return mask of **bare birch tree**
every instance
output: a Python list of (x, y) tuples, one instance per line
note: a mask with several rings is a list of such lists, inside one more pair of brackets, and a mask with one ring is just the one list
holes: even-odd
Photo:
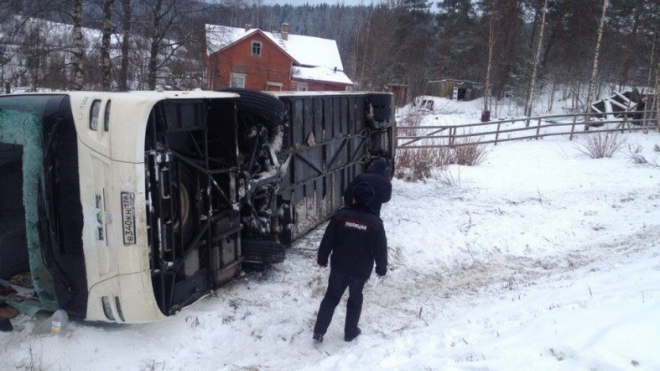
[(73, 90), (82, 90), (84, 87), (84, 58), (85, 58), (82, 28), (83, 4), (83, 0), (74, 0), (73, 23), (73, 29), (72, 33), (73, 39), (73, 65), (74, 77)]
[[(7, 94), (10, 92), (10, 84), (5, 81), (5, 67), (12, 59), (9, 51), (6, 47), (7, 41), (8, 43), (7, 37), (4, 33), (0, 33), (0, 81), (1, 85), (0, 90), (4, 88)], [(7, 3), (2, 3), (4, 4), (0, 4), (0, 23), (5, 24), (11, 17), (11, 5)]]
[(161, 43), (165, 36), (161, 29), (161, 25), (167, 16), (172, 10), (174, 6), (174, 1), (170, 1), (163, 7), (164, 0), (155, 0), (153, 12), (153, 22), (151, 26), (150, 45), (148, 68), (148, 75), (147, 79), (148, 89), (153, 90), (156, 88), (156, 84), (158, 61), (158, 56)]
[[(525, 115), (529, 117), (532, 115), (532, 109), (535, 89), (536, 79), (540, 58), (543, 41), (544, 32), (546, 20), (546, 16), (548, 4), (548, 0), (545, 0), (543, 6), (539, 36), (533, 67), (529, 90), (528, 97), (525, 108)], [(529, 125), (529, 121), (527, 121), (527, 126)]]
[[(657, 33), (657, 26), (654, 30), (654, 34), (652, 46), (650, 56), (650, 60), (647, 79), (646, 84), (646, 88), (650, 90), (651, 84), (651, 79), (653, 75), (654, 60), (655, 54), (655, 48)], [(644, 129), (644, 133), (648, 133), (649, 117), (649, 111), (653, 109), (651, 100), (647, 97), (645, 104), (643, 122)], [(657, 95), (658, 92), (657, 87), (654, 93)]]
[(104, 0), (103, 5), (103, 24), (101, 48), (102, 74), (102, 90), (107, 91), (111, 89), (111, 73), (112, 67), (110, 57), (110, 44), (112, 32), (112, 7), (115, 0)]
[(149, 51), (147, 67), (147, 88), (152, 90), (156, 88), (159, 72), (171, 62), (174, 56), (181, 51), (190, 48), (204, 31), (203, 24), (197, 24), (191, 20), (197, 15), (202, 14), (212, 6), (208, 3), (203, 3), (187, 0), (150, 0), (145, 2), (148, 6), (148, 13), (145, 18), (149, 19)]
[[(607, 11), (608, 4), (608, 0), (604, 0), (603, 5), (602, 14), (601, 18), (598, 32), (598, 36), (594, 56), (594, 61), (592, 70), (592, 74), (588, 91), (587, 99), (586, 104), (586, 112), (590, 113), (592, 109), (591, 107), (593, 102), (595, 91), (595, 87), (598, 71), (599, 55), (601, 46), (604, 27)], [(588, 130), (588, 124), (585, 124), (585, 130)]]
[(120, 91), (125, 91), (129, 90), (128, 78), (129, 74), (129, 58), (131, 37), (132, 25), (133, 21), (132, 17), (132, 5), (131, 0), (122, 0), (121, 22), (122, 26), (121, 56), (118, 86)]

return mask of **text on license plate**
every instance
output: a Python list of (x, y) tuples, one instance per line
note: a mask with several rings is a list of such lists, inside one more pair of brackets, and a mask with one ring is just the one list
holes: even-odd
[(135, 219), (135, 194), (131, 192), (121, 192), (122, 219), (123, 241), (125, 245), (132, 244), (136, 244)]

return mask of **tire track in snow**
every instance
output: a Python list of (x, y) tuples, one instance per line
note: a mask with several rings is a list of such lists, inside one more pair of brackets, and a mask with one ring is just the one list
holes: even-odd
[[(534, 285), (539, 278), (553, 276), (559, 278), (591, 264), (606, 261), (616, 264), (618, 257), (636, 253), (654, 247), (660, 239), (660, 226), (649, 226), (648, 228), (626, 235), (619, 236), (610, 242), (589, 244), (580, 249), (574, 249), (561, 254), (548, 255), (541, 259), (514, 255), (500, 254), (487, 261), (474, 260), (473, 264), (453, 268), (439, 267), (437, 272), (430, 273), (417, 271), (414, 266), (407, 266), (404, 259), (393, 259), (391, 272), (381, 286), (375, 289), (369, 285), (365, 288), (365, 297), (366, 303), (364, 317), (370, 331), (379, 333), (386, 338), (397, 336), (403, 331), (425, 326), (441, 313), (448, 300), (464, 301), (466, 305), (482, 296), (514, 291), (522, 287)], [(395, 251), (394, 258), (399, 253)], [(370, 302), (376, 303), (373, 307)]]

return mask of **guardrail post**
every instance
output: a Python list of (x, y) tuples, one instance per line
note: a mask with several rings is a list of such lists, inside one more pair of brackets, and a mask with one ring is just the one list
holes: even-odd
[(497, 145), (498, 141), (499, 135), (500, 130), (501, 122), (498, 122), (497, 127), (495, 139), (495, 144), (493, 145)]
[(572, 124), (571, 129), (569, 140), (571, 140), (572, 142), (573, 138), (574, 132), (577, 119), (577, 115), (574, 115)]
[(541, 122), (541, 118), (538, 119), (536, 134), (536, 140), (540, 139), (539, 138)]

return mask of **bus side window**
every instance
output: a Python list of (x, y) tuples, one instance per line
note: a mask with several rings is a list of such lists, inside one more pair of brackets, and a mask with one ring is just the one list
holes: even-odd
[(106, 104), (104, 114), (104, 131), (108, 132), (109, 130), (110, 113), (111, 107), (111, 102), (109, 99), (108, 102)]
[(100, 110), (101, 106), (101, 100), (95, 100), (92, 104), (91, 108), (90, 117), (90, 121), (89, 126), (91, 130), (97, 131), (98, 127)]

